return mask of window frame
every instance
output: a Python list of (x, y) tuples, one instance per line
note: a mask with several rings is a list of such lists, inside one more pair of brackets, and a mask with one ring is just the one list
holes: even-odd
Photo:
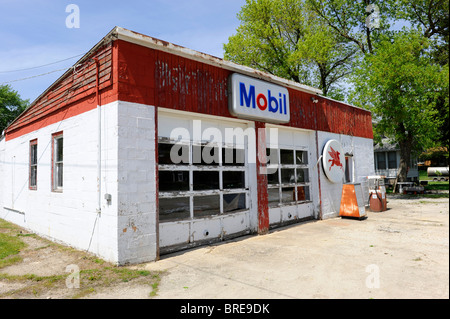
[[(51, 178), (52, 192), (60, 193), (64, 192), (63, 191), (64, 182), (63, 184), (64, 176), (63, 170), (64, 164), (64, 156), (61, 157), (63, 157), (61, 161), (57, 161), (58, 143), (58, 142), (61, 138), (63, 142), (62, 149), (62, 154), (64, 154), (64, 140), (63, 131), (61, 131), (56, 133), (52, 134), (52, 161)], [(62, 168), (61, 181), (58, 180), (57, 168), (60, 164)], [(61, 184), (61, 186), (58, 185)]]
[[(387, 170), (386, 152), (376, 152), (376, 169), (379, 170)], [(380, 167), (380, 164), (382, 164), (382, 167)], [(380, 158), (381, 156), (382, 158), (382, 159)], [(384, 169), (383, 167), (384, 165)]]
[[(158, 144), (176, 144), (188, 147), (189, 155), (189, 163), (169, 164), (159, 164), (158, 158), (158, 172), (173, 171), (185, 171), (189, 172), (189, 191), (158, 191), (159, 199), (172, 198), (189, 198), (190, 217), (186, 218), (170, 218), (164, 219), (160, 217), (160, 223), (179, 221), (182, 220), (195, 220), (209, 218), (216, 216), (225, 215), (246, 211), (250, 209), (250, 199), (247, 152), (245, 152), (245, 147), (240, 147), (236, 145), (228, 145), (224, 143), (203, 142), (191, 141), (183, 141), (183, 142), (171, 140), (165, 137), (158, 137)], [(219, 196), (219, 201), (220, 209), (215, 213), (202, 215), (202, 214), (196, 216), (194, 209), (196, 206), (195, 199), (199, 197), (205, 197), (208, 196)], [(196, 189), (194, 182), (194, 176), (198, 172), (218, 172), (219, 179), (217, 188), (211, 189)], [(218, 148), (216, 158), (220, 163), (213, 162), (209, 164), (201, 163), (194, 163), (198, 156), (194, 156), (194, 149), (198, 150), (200, 146), (202, 150), (205, 147)], [(228, 188), (224, 189), (224, 172), (243, 172), (244, 176), (244, 188)], [(235, 194), (239, 196), (245, 193), (245, 208), (229, 211), (224, 211), (224, 196)], [(226, 149), (233, 149), (233, 154), (235, 163), (224, 163)], [(240, 149), (243, 153), (243, 158), (237, 156), (241, 152), (236, 151)], [(240, 163), (242, 159), (245, 163)]]
[[(311, 174), (309, 163), (308, 149), (303, 147), (288, 147), (280, 146), (277, 148), (266, 148), (266, 151), (268, 160), (274, 158), (273, 154), (269, 154), (269, 152), (276, 151), (276, 158), (279, 163), (267, 163), (268, 170), (275, 170), (278, 177), (278, 183), (268, 183), (268, 192), (275, 192), (272, 190), (278, 190), (278, 202), (269, 202), (268, 204), (269, 208), (274, 208), (286, 206), (292, 206), (311, 202), (311, 180), (310, 182)], [(292, 151), (293, 157), (293, 164), (282, 164), (281, 152)], [(283, 182), (282, 178), (282, 170), (294, 170), (294, 181), (290, 182)], [(295, 188), (293, 192), (295, 199), (291, 201), (285, 201), (283, 198), (283, 189)], [(308, 199), (303, 200), (299, 200), (299, 189), (302, 187), (308, 191), (303, 193), (308, 195)], [(298, 164), (297, 152), (302, 152), (306, 153), (306, 163), (303, 161)], [(302, 182), (299, 181), (299, 170), (304, 170), (307, 174), (307, 178)]]
[[(390, 169), (398, 169), (397, 152), (393, 151), (389, 151), (391, 152), (387, 152), (387, 168)], [(393, 164), (395, 165), (390, 165)]]
[[(35, 139), (30, 141), (29, 146), (29, 189), (32, 190), (37, 190), (37, 166), (38, 161), (37, 158), (38, 154), (37, 150), (38, 146), (38, 139)], [(35, 164), (33, 161), (33, 152), (35, 152), (34, 156)], [(33, 169), (34, 171), (34, 186), (33, 183)]]

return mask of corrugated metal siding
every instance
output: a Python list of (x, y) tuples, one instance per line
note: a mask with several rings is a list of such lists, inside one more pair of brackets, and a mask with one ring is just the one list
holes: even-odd
[(180, 110), (229, 117), (227, 91), (227, 80), (230, 73), (226, 70), (203, 64), (163, 52), (157, 52), (155, 64), (155, 101), (156, 105)]

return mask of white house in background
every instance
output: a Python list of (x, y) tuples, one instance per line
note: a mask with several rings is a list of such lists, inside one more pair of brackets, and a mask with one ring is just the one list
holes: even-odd
[[(374, 145), (374, 153), (375, 171), (376, 175), (386, 176), (386, 183), (393, 184), (395, 179), (396, 179), (400, 163), (400, 150), (398, 145), (391, 143), (389, 139), (385, 138), (382, 142), (382, 146), (378, 144)], [(412, 154), (411, 157), (408, 173), (407, 175), (408, 181), (419, 181), (418, 158)]]

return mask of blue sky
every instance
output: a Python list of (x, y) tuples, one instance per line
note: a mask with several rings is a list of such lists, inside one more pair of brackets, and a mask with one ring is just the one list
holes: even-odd
[[(0, 84), (11, 81), (20, 80), (8, 84), (25, 99), (34, 100), (65, 71), (52, 72), (56, 70), (66, 69), (73, 65), (79, 57), (39, 68), (34, 67), (52, 63), (86, 53), (90, 49), (115, 26), (119, 26), (199, 51), (223, 58), (223, 45), (235, 31), (239, 24), (237, 15), (246, 0), (147, 0), (111, 1), (97, 0), (93, 1), (79, 0), (0, 0)], [(66, 7), (70, 4), (76, 4), (80, 10), (80, 28), (66, 28), (66, 18), (71, 14), (66, 12)], [(50, 74), (25, 80), (23, 79), (39, 75), (50, 72)], [(29, 70), (8, 72), (26, 68), (34, 68)]]

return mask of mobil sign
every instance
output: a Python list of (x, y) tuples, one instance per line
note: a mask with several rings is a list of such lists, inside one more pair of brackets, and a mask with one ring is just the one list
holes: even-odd
[(286, 88), (239, 74), (235, 73), (230, 76), (229, 83), (229, 110), (231, 114), (239, 118), (275, 123), (288, 123), (290, 120), (289, 93)]

